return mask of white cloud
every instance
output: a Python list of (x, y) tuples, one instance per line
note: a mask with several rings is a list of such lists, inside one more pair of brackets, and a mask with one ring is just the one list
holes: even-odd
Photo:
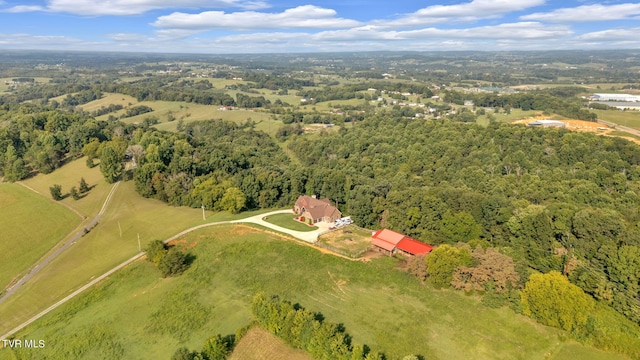
[(285, 10), (280, 13), (269, 13), (250, 11), (227, 13), (220, 11), (209, 11), (196, 14), (191, 14), (176, 12), (169, 15), (159, 17), (153, 25), (158, 27), (184, 29), (231, 29), (236, 30), (302, 28), (340, 28), (356, 26), (360, 25), (358, 21), (336, 17), (336, 11), (311, 5), (305, 5)]
[(512, 12), (521, 11), (533, 7), (544, 4), (545, 0), (474, 0), (467, 3), (451, 5), (434, 5), (419, 10), (413, 13), (404, 15), (398, 19), (389, 21), (383, 20), (373, 21), (374, 24), (391, 27), (408, 27), (449, 22), (470, 22), (485, 18), (495, 18)]
[(19, 33), (17, 34), (0, 34), (0, 46), (17, 49), (74, 49), (78, 46), (81, 47), (89, 43), (76, 38), (63, 36), (49, 35), (36, 35)]
[(34, 5), (18, 5), (20, 6), (16, 6), (2, 10), (3, 12), (14, 13), (30, 12), (41, 11), (45, 11), (46, 9), (40, 6)]
[(535, 13), (527, 15), (521, 17), (522, 20), (531, 20), (551, 22), (586, 22), (631, 19), (640, 15), (640, 3), (624, 3), (626, 4), (607, 5), (597, 4), (580, 6), (573, 8), (563, 8), (545, 13)]
[(31, 5), (22, 5), (7, 9), (4, 11), (11, 12), (44, 11), (55, 12), (62, 12), (83, 15), (99, 16), (102, 15), (132, 15), (141, 14), (151, 10), (170, 8), (197, 8), (201, 7), (208, 8), (219, 8), (236, 7), (248, 9), (259, 9), (269, 7), (267, 3), (263, 1), (225, 0), (49, 0), (46, 7)]
[(639, 41), (638, 36), (640, 32), (640, 27), (635, 28), (623, 29), (612, 29), (588, 33), (582, 35), (577, 37), (576, 40), (597, 41), (616, 41), (620, 40)]
[(339, 41), (383, 40), (390, 41), (413, 40), (454, 39), (546, 39), (564, 37), (571, 35), (572, 31), (566, 26), (549, 26), (536, 22), (521, 22), (519, 23), (509, 23), (492, 26), (487, 26), (462, 29), (448, 29), (428, 28), (415, 30), (401, 31), (388, 31), (375, 26), (366, 26), (344, 30), (326, 31), (313, 35), (313, 39), (317, 40), (328, 41), (338, 40)]

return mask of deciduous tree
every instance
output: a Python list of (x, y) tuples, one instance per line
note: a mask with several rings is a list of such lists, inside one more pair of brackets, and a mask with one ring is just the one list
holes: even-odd
[(102, 151), (100, 159), (100, 169), (105, 179), (109, 183), (114, 183), (119, 180), (122, 174), (123, 170), (123, 165), (122, 160), (118, 154), (115, 149), (110, 146), (105, 146)]
[(560, 272), (552, 271), (546, 274), (532, 274), (524, 289), (521, 292), (521, 301), (524, 313), (539, 321), (544, 324), (564, 329), (570, 331), (582, 326), (586, 324), (590, 313), (595, 305), (595, 301), (581, 289), (575, 285), (571, 284)]

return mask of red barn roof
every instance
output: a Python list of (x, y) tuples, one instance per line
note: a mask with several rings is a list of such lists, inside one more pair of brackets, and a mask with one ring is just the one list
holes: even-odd
[(383, 249), (391, 252), (396, 248), (412, 255), (416, 255), (429, 253), (433, 248), (432, 246), (421, 242), (399, 233), (386, 229), (379, 230), (373, 234), (373, 245), (377, 246)]
[(416, 240), (405, 237), (396, 245), (397, 248), (410, 254), (415, 255), (425, 254), (431, 252), (433, 248), (433, 246), (420, 242)]

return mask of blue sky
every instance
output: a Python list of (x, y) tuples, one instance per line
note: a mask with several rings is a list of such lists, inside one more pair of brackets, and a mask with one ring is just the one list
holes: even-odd
[(244, 53), (396, 50), (401, 51), (466, 50), (516, 50), (640, 48), (640, 2), (619, 1), (555, 0), (448, 0), (425, 1), (407, 0), (322, 0), (20, 0), (0, 0), (0, 49), (35, 49), (213, 53)]

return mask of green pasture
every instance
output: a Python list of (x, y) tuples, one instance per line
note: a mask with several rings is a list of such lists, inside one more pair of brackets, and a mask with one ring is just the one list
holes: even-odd
[(315, 104), (311, 104), (299, 103), (302, 110), (312, 111), (314, 107), (316, 110), (321, 112), (325, 111), (329, 111), (333, 109), (338, 105), (355, 106), (366, 104), (369, 102), (363, 99), (359, 99), (353, 98), (355, 99), (341, 100), (334, 100), (322, 102), (319, 102)]
[(608, 110), (598, 110), (590, 109), (590, 111), (598, 115), (598, 119), (615, 123), (624, 126), (635, 129), (640, 129), (640, 111), (630, 111)]
[[(8, 90), (8, 88), (13, 85), (4, 83), (7, 81), (11, 83), (12, 79), (20, 77), (21, 76), (14, 76), (12, 77), (4, 77), (0, 78), (0, 92), (4, 92)], [(51, 79), (52, 78), (40, 77), (33, 77), (35, 81), (36, 84), (48, 83)], [(18, 87), (25, 86), (31, 86), (29, 85), (18, 85)]]
[(18, 184), (6, 184), (0, 184), (0, 245), (2, 249), (0, 253), (0, 292), (17, 276), (23, 273), (48, 251), (59, 242), (80, 223), (81, 218), (63, 206), (52, 201)]
[(623, 359), (613, 354), (603, 353), (563, 339), (559, 330), (539, 325), (507, 308), (493, 309), (482, 306), (477, 297), (451, 290), (435, 290), (397, 268), (398, 260), (391, 258), (375, 259), (369, 262), (351, 261), (322, 253), (311, 247), (288, 241), (246, 225), (226, 225), (199, 230), (188, 235), (181, 242), (195, 258), (191, 268), (178, 278), (161, 279), (158, 271), (146, 261), (138, 261), (18, 333), (15, 338), (46, 339), (47, 347), (35, 350), (0, 350), (0, 359), (99, 358), (119, 359), (166, 358), (182, 345), (198, 351), (206, 338), (215, 334), (230, 334), (251, 321), (250, 305), (253, 295), (260, 291), (278, 295), (311, 310), (322, 313), (327, 322), (343, 323), (355, 342), (366, 344), (393, 359), (415, 352), (429, 359), (575, 359), (574, 354), (597, 354), (597, 359)]
[(293, 216), (292, 214), (285, 213), (281, 214), (270, 215), (267, 217), (263, 218), (263, 220), (275, 225), (292, 230), (297, 231), (310, 232), (318, 229), (318, 226), (311, 226), (302, 223), (296, 220), (297, 216)]
[(138, 233), (143, 250), (148, 242), (157, 239), (165, 239), (193, 226), (209, 222), (235, 219), (249, 216), (253, 213), (246, 213), (235, 215), (207, 212), (207, 220), (202, 220), (202, 210), (183, 207), (172, 207), (157, 200), (143, 198), (135, 192), (133, 182), (125, 182), (120, 184), (99, 224), (85, 236), (51, 262), (11, 297), (0, 305), (0, 333), (3, 333), (36, 314), (75, 289), (138, 253)]
[(137, 99), (131, 96), (122, 94), (114, 93), (103, 93), (102, 98), (87, 103), (79, 106), (85, 111), (90, 112), (100, 109), (102, 107), (107, 107), (112, 104), (115, 105), (121, 105), (126, 108), (130, 104), (136, 104), (138, 103)]
[[(61, 202), (76, 210), (85, 217), (92, 217), (98, 214), (108, 193), (113, 185), (105, 182), (100, 170), (99, 165), (92, 168), (86, 167), (86, 157), (71, 161), (55, 171), (49, 174), (39, 174), (22, 182), (32, 188), (42, 195), (49, 198), (51, 197), (49, 188), (54, 184), (58, 184), (62, 186), (62, 193), (66, 196)], [(83, 195), (82, 199), (74, 200), (69, 194), (72, 186), (79, 188), (80, 178), (84, 178), (90, 188), (89, 192)]]

